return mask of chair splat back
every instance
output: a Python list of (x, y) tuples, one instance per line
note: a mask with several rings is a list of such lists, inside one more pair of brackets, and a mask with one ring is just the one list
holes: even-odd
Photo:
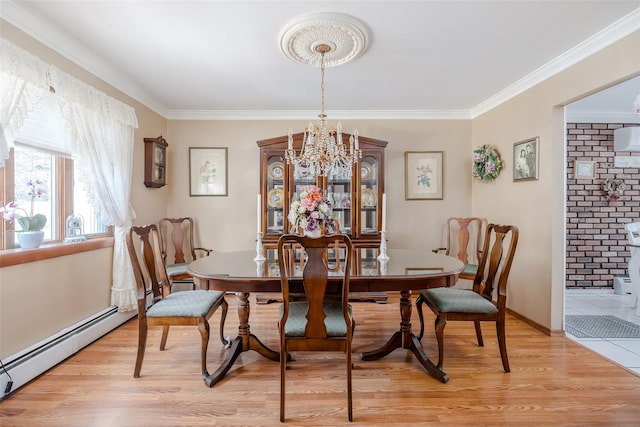
[(483, 219), (478, 217), (450, 217), (447, 219), (446, 232), (446, 247), (441, 247), (432, 250), (436, 253), (443, 252), (447, 255), (455, 256), (465, 264), (464, 270), (460, 275), (461, 279), (473, 280), (477, 270), (477, 264), (481, 258), (482, 250), (482, 239)]
[[(157, 230), (156, 224), (152, 224), (144, 226), (137, 226), (131, 227), (130, 231), (126, 236), (126, 241), (130, 257), (136, 257), (137, 262), (132, 263), (133, 272), (136, 283), (136, 297), (138, 301), (138, 312), (143, 314), (146, 310), (146, 306), (140, 307), (140, 305), (146, 304), (146, 291), (150, 286), (154, 301), (162, 297), (162, 291), (158, 280), (153, 249), (152, 250), (151, 234), (152, 230)], [(139, 243), (134, 242), (134, 235), (138, 235)], [(140, 250), (136, 251), (135, 246), (137, 243), (141, 246)], [(143, 264), (139, 264), (142, 260)]]
[[(485, 235), (483, 247), (488, 249), (483, 252), (480, 264), (474, 282), (473, 287), (474, 291), (484, 296), (487, 300), (492, 301), (494, 290), (497, 285), (498, 293), (498, 304), (499, 308), (506, 306), (506, 293), (507, 281), (518, 241), (518, 233), (516, 228), (512, 226), (507, 226), (490, 224)], [(509, 245), (506, 251), (506, 256), (503, 256), (505, 245), (505, 239), (510, 236)]]
[[(188, 264), (203, 255), (208, 256), (213, 250), (201, 247), (195, 247), (195, 239), (194, 222), (191, 217), (180, 217), (178, 218), (163, 218), (158, 222), (159, 228), (160, 242), (162, 258), (169, 278), (173, 281), (187, 281), (192, 282), (192, 278), (186, 272)], [(170, 244), (174, 255), (172, 263), (168, 258), (170, 251)]]

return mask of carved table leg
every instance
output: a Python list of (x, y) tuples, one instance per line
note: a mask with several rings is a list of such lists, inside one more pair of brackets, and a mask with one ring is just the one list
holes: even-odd
[(366, 361), (379, 359), (387, 355), (397, 348), (403, 348), (412, 352), (430, 375), (444, 383), (449, 379), (446, 373), (433, 364), (424, 351), (418, 339), (411, 331), (411, 318), (412, 306), (410, 297), (412, 291), (401, 291), (400, 308), (401, 317), (400, 330), (395, 332), (389, 340), (383, 346), (378, 349), (361, 354), (361, 360)]
[(236, 294), (238, 301), (238, 307), (237, 309), (239, 320), (238, 336), (232, 340), (230, 349), (222, 364), (216, 371), (205, 378), (205, 384), (210, 387), (214, 385), (224, 377), (240, 354), (245, 351), (254, 350), (264, 357), (274, 361), (279, 361), (279, 353), (272, 350), (266, 346), (254, 335), (250, 333), (249, 317), (250, 313), (249, 293), (240, 292)]

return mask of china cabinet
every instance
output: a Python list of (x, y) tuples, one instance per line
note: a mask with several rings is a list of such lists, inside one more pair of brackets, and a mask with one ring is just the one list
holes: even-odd
[[(382, 195), (384, 191), (384, 150), (388, 143), (384, 141), (360, 136), (359, 141), (362, 157), (357, 164), (353, 166), (352, 176), (302, 177), (296, 174), (293, 165), (287, 164), (285, 157), (288, 141), (288, 135), (257, 141), (260, 152), (260, 168), (261, 220), (262, 243), (267, 254), (276, 248), (278, 238), (284, 233), (292, 231), (287, 217), (291, 201), (298, 199), (302, 188), (311, 185), (317, 185), (333, 203), (334, 216), (338, 221), (341, 232), (349, 235), (355, 248), (376, 248), (380, 246), (382, 218)], [(297, 154), (301, 150), (304, 133), (293, 134), (293, 146)], [(386, 302), (386, 293), (369, 298), (380, 302)], [(343, 143), (349, 147), (350, 134), (342, 133)]]
[[(288, 139), (287, 135), (256, 142), (260, 151), (261, 180), (260, 184), (263, 244), (268, 248), (274, 247), (280, 235), (291, 230), (288, 217), (290, 203), (298, 198), (302, 188), (311, 185), (317, 185), (333, 203), (334, 216), (338, 221), (341, 232), (349, 235), (355, 247), (379, 247), (382, 215), (381, 205), (384, 188), (384, 150), (388, 142), (360, 136), (359, 141), (362, 157), (352, 172), (352, 176), (302, 177), (296, 175), (293, 165), (287, 164), (285, 157)], [(293, 135), (293, 146), (298, 153), (302, 145), (303, 133)], [(342, 134), (344, 144), (348, 146), (350, 134)]]

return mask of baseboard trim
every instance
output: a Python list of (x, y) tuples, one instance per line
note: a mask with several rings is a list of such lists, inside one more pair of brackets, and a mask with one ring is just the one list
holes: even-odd
[(137, 315), (136, 311), (123, 313), (117, 311), (116, 307), (112, 306), (56, 334), (45, 339), (26, 349), (7, 358), (3, 362), (7, 371), (11, 376), (14, 384), (9, 394), (3, 394), (9, 379), (5, 372), (0, 372), (0, 391), (3, 395), (0, 400), (5, 398), (32, 380), (93, 342)]
[(549, 336), (560, 336), (564, 335), (564, 331), (553, 331), (549, 328), (542, 325), (508, 308), (506, 308), (507, 313), (529, 325)]

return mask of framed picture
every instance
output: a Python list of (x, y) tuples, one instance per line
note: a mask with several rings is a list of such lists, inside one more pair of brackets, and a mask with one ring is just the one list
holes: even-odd
[(443, 151), (432, 151), (430, 152), (405, 152), (405, 200), (411, 200), (430, 199), (439, 200), (443, 199)]
[(539, 161), (539, 138), (535, 137), (515, 143), (513, 151), (513, 179), (514, 181), (538, 180)]
[(189, 147), (189, 174), (190, 196), (227, 196), (227, 148), (209, 148)]
[(595, 161), (582, 161), (576, 160), (574, 163), (574, 179), (595, 179)]

